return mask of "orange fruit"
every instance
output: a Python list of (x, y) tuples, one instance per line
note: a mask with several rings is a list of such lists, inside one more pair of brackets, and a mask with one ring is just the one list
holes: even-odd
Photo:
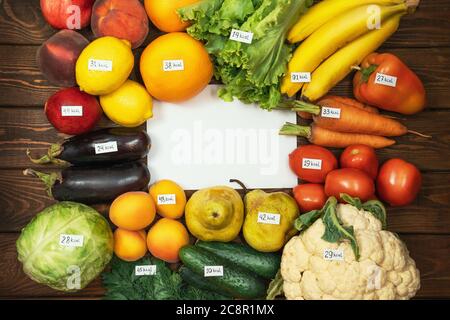
[[(206, 50), (201, 42), (196, 40), (187, 34), (178, 32), (167, 34), (159, 37), (149, 44), (142, 54), (140, 64), (141, 74), (147, 89), (152, 96), (161, 101), (174, 102), (179, 102), (187, 100), (195, 96), (203, 90), (211, 80), (213, 73), (213, 66), (209, 56)], [(164, 71), (164, 64), (178, 62), (179, 67), (170, 71)]]
[(131, 231), (138, 231), (144, 229), (152, 223), (155, 218), (156, 212), (156, 207), (152, 197), (147, 192), (128, 192), (115, 199), (110, 208), (109, 213), (110, 220), (119, 228)]
[(174, 263), (179, 261), (178, 253), (181, 248), (189, 244), (189, 235), (187, 229), (181, 222), (165, 218), (161, 218), (149, 231), (147, 237), (147, 245), (149, 250), (152, 255), (162, 260), (170, 263)]
[(172, 181), (168, 180), (160, 180), (151, 186), (149, 191), (156, 205), (157, 213), (166, 218), (177, 219), (181, 218), (183, 216), (185, 207), (187, 202), (185, 193), (183, 189), (176, 183)]
[(183, 31), (190, 25), (189, 22), (182, 22), (176, 11), (176, 10), (182, 7), (198, 2), (200, 0), (145, 0), (145, 8), (150, 19), (155, 26), (162, 31), (167, 32), (174, 32)]
[(146, 234), (144, 230), (136, 231), (132, 231), (124, 230), (119, 228), (114, 231), (114, 253), (121, 259), (125, 261), (134, 261), (138, 260), (144, 256), (147, 252), (146, 239)]

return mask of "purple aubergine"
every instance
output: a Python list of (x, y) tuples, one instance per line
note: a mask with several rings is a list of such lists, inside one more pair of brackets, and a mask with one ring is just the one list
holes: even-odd
[(41, 179), (46, 185), (48, 194), (56, 200), (61, 201), (71, 201), (86, 204), (99, 204), (108, 203), (112, 201), (120, 195), (132, 191), (142, 191), (147, 190), (150, 180), (150, 173), (146, 165), (139, 162), (129, 162), (122, 164), (118, 164), (102, 167), (69, 167), (65, 169), (60, 173), (54, 173), (46, 174), (30, 169), (25, 170), (23, 174), (35, 176)]
[(135, 161), (146, 157), (151, 147), (151, 140), (145, 131), (133, 128), (122, 128), (117, 127), (103, 129), (87, 133), (67, 139), (61, 144), (53, 144), (49, 149), (47, 154), (38, 159), (31, 158), (29, 149), (27, 153), (33, 163), (44, 164), (50, 163), (62, 165), (70, 164), (78, 166), (90, 166), (98, 164), (104, 164), (121, 163), (129, 161)]

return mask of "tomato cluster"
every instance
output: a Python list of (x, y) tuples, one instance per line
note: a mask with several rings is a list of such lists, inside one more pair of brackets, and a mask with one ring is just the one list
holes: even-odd
[(289, 155), (290, 169), (303, 181), (308, 183), (294, 187), (293, 192), (302, 212), (321, 209), (329, 196), (333, 196), (340, 199), (340, 195), (344, 193), (359, 198), (363, 201), (379, 198), (393, 206), (404, 206), (413, 202), (421, 188), (422, 180), (420, 171), (412, 164), (400, 159), (393, 159), (386, 161), (380, 168), (378, 158), (374, 149), (365, 145), (353, 145), (345, 149), (341, 155), (339, 161), (340, 168), (338, 168), (338, 161), (332, 152), (322, 147), (313, 145), (306, 145), (298, 148)]

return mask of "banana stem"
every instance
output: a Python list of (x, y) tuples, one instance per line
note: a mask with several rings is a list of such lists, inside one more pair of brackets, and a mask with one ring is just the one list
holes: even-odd
[(419, 6), (420, 2), (420, 0), (406, 0), (405, 3), (408, 9), (408, 13), (410, 14), (414, 13), (418, 6)]
[(311, 127), (307, 126), (302, 126), (295, 124), (287, 122), (281, 129), (279, 133), (280, 135), (297, 136), (304, 137), (309, 139), (311, 136)]

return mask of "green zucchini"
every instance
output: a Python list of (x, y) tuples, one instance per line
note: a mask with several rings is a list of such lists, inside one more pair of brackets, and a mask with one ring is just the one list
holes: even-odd
[(220, 258), (201, 248), (190, 245), (182, 248), (179, 253), (180, 258), (184, 265), (196, 274), (202, 277), (204, 277), (205, 266), (223, 266), (223, 276), (208, 277), (208, 282), (211, 282), (213, 288), (217, 288), (219, 289), (218, 293), (225, 296), (230, 296), (234, 298), (249, 299), (261, 298), (264, 297), (266, 290), (266, 284), (264, 280), (257, 276), (239, 267)]
[(274, 279), (280, 267), (281, 259), (280, 254), (274, 253), (265, 253), (259, 252), (244, 244), (232, 243), (211, 242), (197, 241), (196, 246), (206, 250), (218, 256), (223, 259), (231, 262), (241, 267), (266, 279), (270, 280)]

